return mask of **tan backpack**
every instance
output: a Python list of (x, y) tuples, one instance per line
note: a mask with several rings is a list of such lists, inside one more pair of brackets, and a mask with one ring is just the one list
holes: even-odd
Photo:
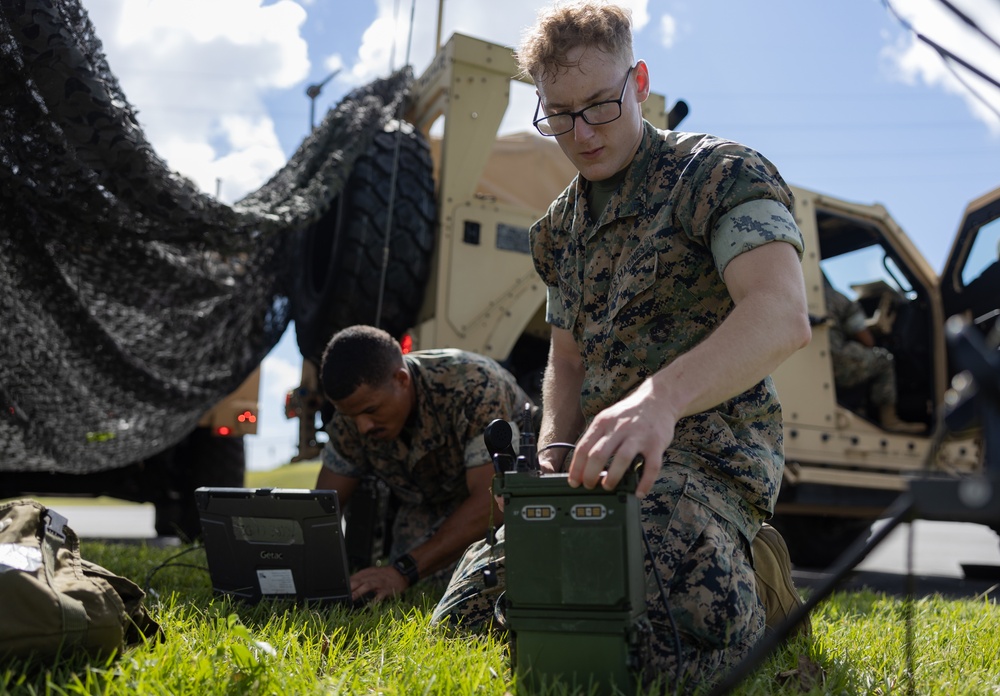
[(144, 639), (163, 637), (160, 628), (149, 616), (142, 603), (145, 593), (134, 583), (80, 557), (78, 538), (62, 515), (33, 500), (18, 500), (0, 504), (0, 656), (38, 657), (46, 659), (82, 651), (96, 657), (108, 656)]

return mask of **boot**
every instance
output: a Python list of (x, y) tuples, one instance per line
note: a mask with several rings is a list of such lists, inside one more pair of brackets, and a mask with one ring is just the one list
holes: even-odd
[[(784, 621), (786, 617), (803, 604), (792, 580), (790, 556), (786, 544), (777, 529), (765, 523), (753, 541), (752, 548), (758, 592), (766, 609), (766, 633), (771, 633)], [(788, 638), (793, 638), (800, 635), (807, 636), (811, 634), (811, 622), (807, 614), (789, 633)]]
[(905, 434), (919, 434), (926, 432), (926, 426), (921, 423), (904, 422), (898, 418), (893, 404), (888, 404), (880, 407), (880, 420), (882, 428), (890, 432)]

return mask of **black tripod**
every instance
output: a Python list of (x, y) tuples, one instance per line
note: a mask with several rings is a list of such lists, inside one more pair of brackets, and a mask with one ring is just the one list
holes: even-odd
[[(888, 522), (867, 539), (861, 538), (845, 551), (833, 566), (826, 581), (815, 590), (804, 603), (753, 649), (748, 656), (719, 682), (711, 692), (712, 696), (720, 696), (729, 692), (756, 668), (820, 602), (827, 598), (853, 569), (901, 523), (919, 519), (1000, 525), (1000, 355), (996, 348), (990, 348), (979, 332), (954, 316), (946, 323), (946, 334), (953, 360), (962, 370), (953, 381), (946, 408), (939, 421), (924, 468), (928, 468), (947, 431), (963, 428), (976, 421), (983, 429), (985, 444), (983, 475), (959, 479), (948, 479), (927, 477), (912, 481), (909, 488), (886, 511)], [(912, 679), (912, 638), (908, 629), (907, 658)]]

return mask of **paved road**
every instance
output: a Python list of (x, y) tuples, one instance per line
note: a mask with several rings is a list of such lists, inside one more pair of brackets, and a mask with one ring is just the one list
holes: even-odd
[[(988, 596), (995, 600), (1000, 598), (1000, 538), (987, 526), (964, 523), (917, 520), (897, 527), (858, 564), (853, 571), (843, 577), (834, 589), (856, 590), (864, 588), (903, 596), (910, 591), (919, 596), (936, 593), (952, 597), (973, 597)], [(797, 569), (793, 573), (797, 586), (828, 590), (832, 573)], [(912, 566), (907, 551), (911, 532), (913, 536)], [(876, 531), (886, 524), (881, 520), (872, 527)]]

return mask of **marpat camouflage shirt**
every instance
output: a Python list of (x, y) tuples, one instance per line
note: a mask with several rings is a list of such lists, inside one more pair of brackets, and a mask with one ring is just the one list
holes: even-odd
[[(792, 194), (775, 168), (767, 159), (745, 146), (706, 135), (661, 131), (646, 122), (644, 136), (625, 178), (603, 212), (588, 209), (587, 182), (578, 175), (529, 232), (535, 267), (548, 288), (547, 322), (573, 334), (586, 368), (580, 403), (587, 422), (635, 389), (643, 380), (701, 342), (727, 317), (734, 305), (721, 274), (736, 255), (772, 241), (791, 243), (802, 254), (803, 240), (791, 214)], [(680, 465), (702, 471), (724, 488), (734, 488), (746, 503), (766, 513), (773, 512), (783, 465), (781, 410), (770, 376), (747, 391), (706, 412), (681, 419), (676, 426), (675, 437), (664, 457), (665, 467)]]
[(335, 414), (327, 426), (330, 439), (322, 453), (322, 465), (341, 475), (357, 478), (373, 473), (386, 482), (403, 504), (437, 509), (444, 516), (469, 496), (465, 478), (466, 468), (493, 464), (482, 437), (486, 426), (497, 417), (519, 424), (525, 403), (531, 402), (513, 376), (492, 359), (473, 353), (451, 349), (419, 351), (403, 356), (416, 388), (416, 407), (402, 436), (392, 441), (362, 437), (351, 419)]
[(836, 353), (842, 350), (847, 342), (854, 336), (866, 328), (867, 316), (859, 303), (850, 299), (835, 289), (824, 276), (824, 294), (828, 316), (833, 320), (828, 324), (830, 347), (831, 353)]

